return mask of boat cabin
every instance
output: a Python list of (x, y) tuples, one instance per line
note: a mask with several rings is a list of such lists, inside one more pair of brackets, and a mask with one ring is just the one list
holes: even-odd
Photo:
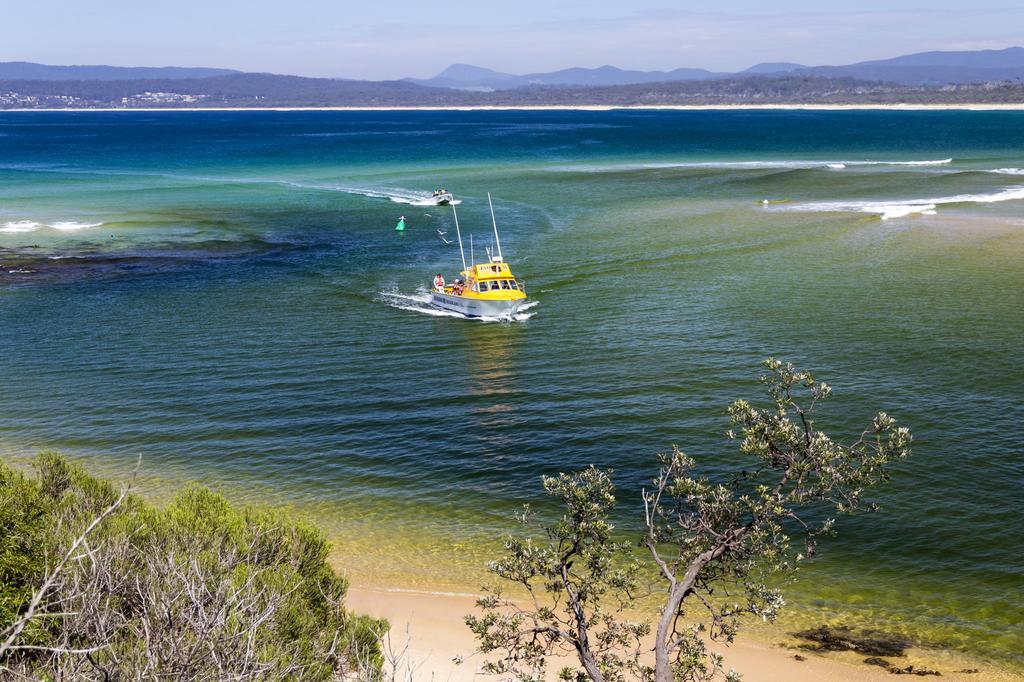
[(507, 263), (497, 258), (493, 258), (490, 262), (471, 265), (465, 273), (466, 277), (466, 290), (478, 293), (503, 292), (507, 294), (511, 292), (526, 292), (521, 283), (516, 279)]

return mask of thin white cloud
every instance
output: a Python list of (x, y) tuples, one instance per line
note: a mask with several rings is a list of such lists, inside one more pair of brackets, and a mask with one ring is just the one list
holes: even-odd
[[(537, 19), (500, 23), (493, 13), (460, 14), (421, 12), (414, 17), (397, 12), (394, 19), (381, 18), (382, 11), (358, 24), (364, 13), (334, 14), (312, 21), (310, 12), (242, 12), (231, 18), (230, 28), (216, 21), (197, 22), (178, 13), (168, 13), (164, 21), (142, 20), (139, 10), (128, 19), (145, 24), (145, 31), (117, 27), (117, 40), (54, 21), (47, 41), (30, 38), (31, 32), (12, 23), (0, 24), (0, 58), (60, 63), (167, 64), (222, 66), (250, 70), (352, 78), (429, 77), (455, 61), (518, 73), (607, 64), (636, 69), (668, 69), (691, 66), (732, 72), (762, 61), (792, 61), (809, 64), (839, 64), (928, 50), (996, 48), (1023, 43), (1024, 7), (956, 9), (921, 9), (763, 13), (650, 9), (613, 15), (589, 16), (580, 8), (580, 19)], [(75, 29), (71, 40), (58, 32)]]
[(793, 12), (782, 14), (743, 15), (666, 10), (640, 12), (619, 18), (582, 20), (569, 25), (562, 21), (537, 21), (505, 26), (432, 24), (428, 22), (396, 22), (385, 26), (351, 25), (339, 31), (325, 31), (296, 40), (280, 37), (261, 46), (264, 59), (293, 64), (317, 64), (304, 70), (317, 75), (374, 78), (432, 75), (452, 62), (465, 62), (516, 73), (608, 64), (627, 68), (652, 69), (699, 67), (714, 70), (739, 70), (760, 61), (794, 61), (813, 64), (838, 64), (936, 49), (969, 49), (952, 45), (979, 45), (990, 49), (1020, 43), (1022, 37), (1011, 30), (999, 28), (1024, 25), (1024, 8), (983, 8), (968, 10), (912, 10), (841, 12)]

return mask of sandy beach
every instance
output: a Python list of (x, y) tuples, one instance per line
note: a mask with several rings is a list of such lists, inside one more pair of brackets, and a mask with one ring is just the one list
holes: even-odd
[[(473, 636), (463, 622), (463, 616), (474, 611), (474, 596), (460, 593), (435, 593), (371, 587), (351, 587), (345, 604), (357, 611), (388, 619), (392, 627), (386, 645), (397, 657), (399, 678), (417, 681), (448, 682), (494, 678), (479, 671), (485, 658), (476, 652)], [(780, 632), (769, 634), (762, 632), (753, 633), (742, 629), (736, 642), (728, 647), (715, 647), (724, 656), (727, 668), (735, 668), (747, 682), (812, 682), (826, 680), (849, 682), (882, 682), (892, 680), (894, 675), (883, 668), (863, 663), (865, 655), (852, 652), (819, 654), (797, 648), (797, 641)], [(901, 668), (908, 666), (937, 670), (945, 681), (1007, 681), (1024, 679), (1020, 676), (952, 652), (910, 648), (904, 657), (888, 659)], [(559, 665), (554, 660), (549, 665), (551, 679), (555, 679)]]

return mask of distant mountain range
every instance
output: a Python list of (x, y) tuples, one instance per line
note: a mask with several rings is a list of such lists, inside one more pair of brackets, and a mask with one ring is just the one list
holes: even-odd
[(809, 66), (792, 63), (761, 63), (733, 75), (693, 68), (668, 71), (630, 71), (608, 66), (592, 69), (578, 68), (519, 76), (468, 65), (453, 65), (434, 78), (422, 80), (365, 81), (240, 72), (227, 69), (164, 67), (53, 66), (20, 62), (0, 63), (0, 109), (235, 107), (309, 107), (616, 106), (761, 104), (1024, 103), (1024, 47), (968, 52), (931, 52), (841, 66)]
[(632, 71), (610, 66), (594, 68), (574, 68), (551, 72), (516, 75), (464, 64), (454, 64), (431, 79), (405, 79), (420, 85), (478, 91), (503, 90), (533, 86), (603, 86), (682, 81), (695, 81), (732, 78), (740, 76), (782, 74), (831, 77), (845, 77), (910, 85), (940, 85), (1024, 79), (1024, 47), (1012, 47), (999, 50), (937, 52), (924, 52), (883, 60), (875, 60), (836, 66), (809, 66), (792, 63), (761, 63), (740, 72), (714, 72), (702, 69), (682, 68), (669, 71)]
[(699, 69), (682, 68), (671, 71), (647, 71), (625, 70), (609, 65), (596, 68), (572, 68), (546, 73), (533, 73), (519, 76), (465, 64), (456, 64), (449, 67), (435, 77), (428, 79), (405, 79), (406, 81), (426, 86), (483, 91), (502, 90), (533, 86), (554, 85), (560, 86), (573, 85), (603, 86), (675, 81), (706, 80), (731, 75)]
[[(405, 82), (429, 87), (473, 91), (490, 91), (549, 86), (584, 86), (597, 87), (683, 81), (706, 81), (750, 76), (791, 75), (849, 78), (917, 86), (974, 83), (1024, 79), (1024, 47), (1011, 47), (1000, 50), (927, 52), (845, 65), (810, 66), (787, 62), (760, 63), (738, 73), (717, 72), (696, 68), (682, 68), (666, 71), (625, 70), (609, 65), (593, 68), (572, 68), (549, 72), (515, 75), (466, 64), (454, 64), (430, 79), (406, 78)], [(191, 79), (238, 75), (244, 72), (229, 69), (178, 67), (55, 66), (25, 62), (0, 62), (0, 81), (28, 80), (39, 81), (106, 81)]]

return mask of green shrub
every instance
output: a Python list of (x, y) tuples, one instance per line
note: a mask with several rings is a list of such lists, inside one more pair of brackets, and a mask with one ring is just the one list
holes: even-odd
[[(28, 675), (59, 678), (164, 677), (207, 679), (225, 677), (240, 679), (272, 678), (329, 679), (341, 673), (375, 678), (383, 661), (380, 644), (387, 622), (349, 613), (342, 606), (348, 583), (327, 564), (329, 545), (320, 530), (276, 513), (232, 506), (221, 496), (199, 486), (187, 486), (166, 508), (156, 508), (131, 495), (119, 500), (120, 490), (54, 453), (44, 453), (35, 460), (35, 478), (0, 465), (0, 635), (26, 612), (32, 596), (72, 547), (72, 558), (63, 566), (31, 622), (19, 633), (15, 647), (0, 653), (0, 665)], [(85, 537), (85, 529), (112, 506), (117, 506)], [(73, 649), (80, 653), (59, 653), (52, 649)]]

